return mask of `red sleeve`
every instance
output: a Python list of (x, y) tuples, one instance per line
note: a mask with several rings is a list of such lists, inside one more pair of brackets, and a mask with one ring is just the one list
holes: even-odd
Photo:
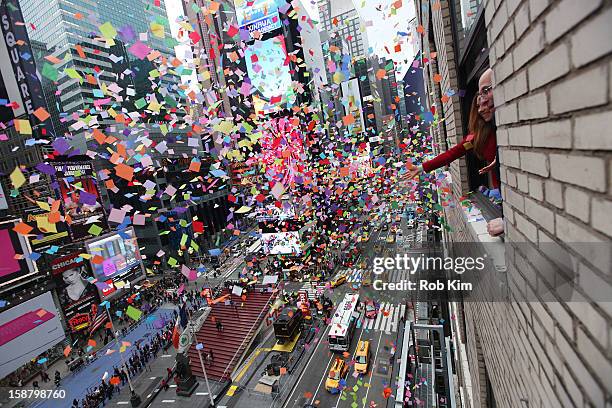
[(466, 139), (463, 139), (462, 141), (445, 152), (440, 154), (434, 158), (430, 160), (423, 163), (422, 164), (423, 169), (425, 172), (429, 172), (444, 166), (448, 165), (455, 160), (465, 155), (466, 153), (466, 149), (463, 143), (466, 143)]

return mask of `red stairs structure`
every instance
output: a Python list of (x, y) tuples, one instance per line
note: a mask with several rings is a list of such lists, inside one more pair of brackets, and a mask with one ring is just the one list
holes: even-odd
[[(226, 304), (222, 302), (213, 305), (211, 311), (196, 335), (196, 341), (188, 350), (190, 365), (193, 374), (199, 377), (204, 377), (195, 343), (202, 343), (204, 347), (202, 351), (203, 357), (212, 349), (213, 355), (213, 363), (205, 365), (207, 376), (211, 379), (218, 381), (230, 380), (230, 375), (241, 360), (250, 345), (252, 339), (257, 333), (272, 303), (273, 294), (266, 291), (262, 292), (261, 287), (256, 287), (251, 291), (247, 293), (245, 302), (238, 296), (231, 294), (230, 297), (235, 306)], [(216, 321), (221, 321), (223, 329), (220, 333), (216, 326)], [(223, 296), (231, 292), (224, 290)]]

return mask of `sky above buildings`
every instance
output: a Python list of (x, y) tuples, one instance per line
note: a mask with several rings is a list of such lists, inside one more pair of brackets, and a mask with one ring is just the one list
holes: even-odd
[[(401, 79), (414, 58), (413, 39), (408, 26), (415, 15), (413, 0), (331, 0), (335, 9), (349, 9), (353, 6), (357, 10), (364, 22), (366, 27), (369, 45), (379, 57), (391, 59), (398, 63), (397, 70)], [(182, 14), (181, 0), (166, 0), (168, 15), (173, 36), (178, 32), (177, 20)], [(311, 17), (318, 21), (317, 0), (301, 0)], [(176, 51), (180, 59), (185, 50), (180, 48)]]

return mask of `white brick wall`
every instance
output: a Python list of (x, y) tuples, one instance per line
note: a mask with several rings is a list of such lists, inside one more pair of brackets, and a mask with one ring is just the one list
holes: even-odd
[(518, 103), (519, 117), (520, 120), (526, 120), (533, 119), (544, 118), (548, 116), (548, 107), (546, 93), (544, 92), (539, 92), (541, 93), (531, 94), (521, 98)]
[(564, 42), (559, 44), (551, 50), (536, 60), (528, 66), (529, 84), (529, 89), (533, 90), (547, 84), (568, 73), (570, 68), (569, 48), (568, 44)]
[(567, 213), (587, 223), (589, 222), (590, 208), (590, 195), (583, 191), (573, 187), (567, 186), (565, 190), (565, 202), (566, 204), (565, 209)]
[(612, 52), (612, 41), (609, 40), (612, 38), (612, 8), (608, 8), (606, 11), (595, 17), (595, 19), (583, 27), (581, 27), (571, 36), (572, 54), (572, 61), (575, 67), (580, 67), (611, 52)]
[[(495, 80), (494, 96), (506, 234), (506, 259), (513, 299), (546, 295), (545, 304), (536, 301), (515, 305), (470, 304), (465, 310), (466, 324), (472, 334), (478, 331), (484, 359), (497, 406), (507, 408), (524, 406), (520, 400), (526, 399), (531, 407), (603, 407), (612, 408), (612, 306), (603, 306), (594, 299), (594, 293), (608, 295), (609, 276), (601, 274), (609, 260), (594, 255), (593, 245), (579, 245), (575, 243), (609, 242), (612, 234), (612, 3), (608, 0), (484, 0), (487, 37)], [(479, 396), (475, 404), (486, 406), (485, 374), (477, 359), (469, 359), (474, 395)], [(572, 302), (557, 285), (564, 284), (570, 288), (577, 283), (588, 289), (582, 302)], [(547, 263), (576, 269), (576, 280), (566, 279), (558, 267), (546, 267)], [(460, 223), (454, 236), (468, 237), (469, 226)], [(474, 350), (473, 338), (467, 335), (468, 350)]]
[(607, 89), (606, 85), (608, 76), (608, 67), (603, 65), (579, 74), (554, 86), (551, 90), (551, 113), (556, 114), (602, 105), (607, 102)]
[(542, 176), (547, 177), (549, 173), (548, 164), (548, 158), (546, 154), (529, 151), (520, 151), (519, 155), (521, 163), (521, 168), (528, 172)]
[(568, 183), (586, 187), (596, 191), (605, 192), (607, 187), (605, 171), (606, 165), (604, 160), (596, 157), (559, 154), (550, 154), (551, 177), (557, 180)]
[(545, 186), (545, 198), (547, 202), (559, 208), (564, 208), (563, 195), (563, 186), (561, 183), (548, 179), (544, 182)]
[(530, 124), (529, 125), (521, 126), (508, 128), (508, 139), (510, 145), (519, 146), (532, 146), (532, 133)]
[(526, 34), (522, 41), (517, 44), (513, 52), (514, 64), (514, 70), (518, 70), (526, 63), (542, 51), (544, 46), (544, 27), (541, 23), (532, 28), (530, 32)]
[(597, 230), (605, 234), (609, 237), (612, 237), (612, 201), (608, 199), (597, 198), (593, 198), (591, 203), (592, 223), (592, 227)]
[(566, 148), (570, 148), (571, 146), (572, 133), (571, 122), (568, 118), (564, 120), (554, 121), (550, 121), (534, 124), (531, 126), (532, 132), (532, 143), (534, 147)]
[(612, 111), (605, 111), (577, 117), (574, 123), (574, 144), (576, 149), (601, 150), (612, 150)]
[(546, 39), (550, 42), (554, 41), (573, 27), (601, 5), (602, 0), (582, 0), (578, 1), (572, 0), (563, 0), (551, 10), (546, 17)]

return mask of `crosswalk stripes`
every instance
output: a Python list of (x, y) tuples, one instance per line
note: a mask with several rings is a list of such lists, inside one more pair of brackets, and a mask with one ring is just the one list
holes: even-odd
[(362, 278), (363, 270), (359, 269), (355, 269), (351, 271), (346, 271), (350, 273), (348, 274), (347, 275), (347, 282), (352, 283), (357, 283), (361, 282)]
[(308, 295), (308, 299), (311, 300), (315, 300), (318, 294), (320, 294), (324, 292), (326, 287), (324, 283), (318, 283), (316, 284), (310, 281), (306, 281), (302, 286), (300, 290), (302, 291), (306, 291)]
[(376, 318), (370, 319), (366, 318), (363, 327), (366, 330), (381, 331), (389, 334), (397, 331), (400, 318), (405, 315), (405, 304), (392, 304), (384, 302), (380, 304)]
[(340, 271), (334, 278), (333, 280), (336, 280), (339, 276), (344, 275), (347, 277), (347, 282), (350, 283), (359, 283), (362, 281), (363, 273), (364, 271), (361, 269), (356, 268), (352, 269), (348, 269)]

